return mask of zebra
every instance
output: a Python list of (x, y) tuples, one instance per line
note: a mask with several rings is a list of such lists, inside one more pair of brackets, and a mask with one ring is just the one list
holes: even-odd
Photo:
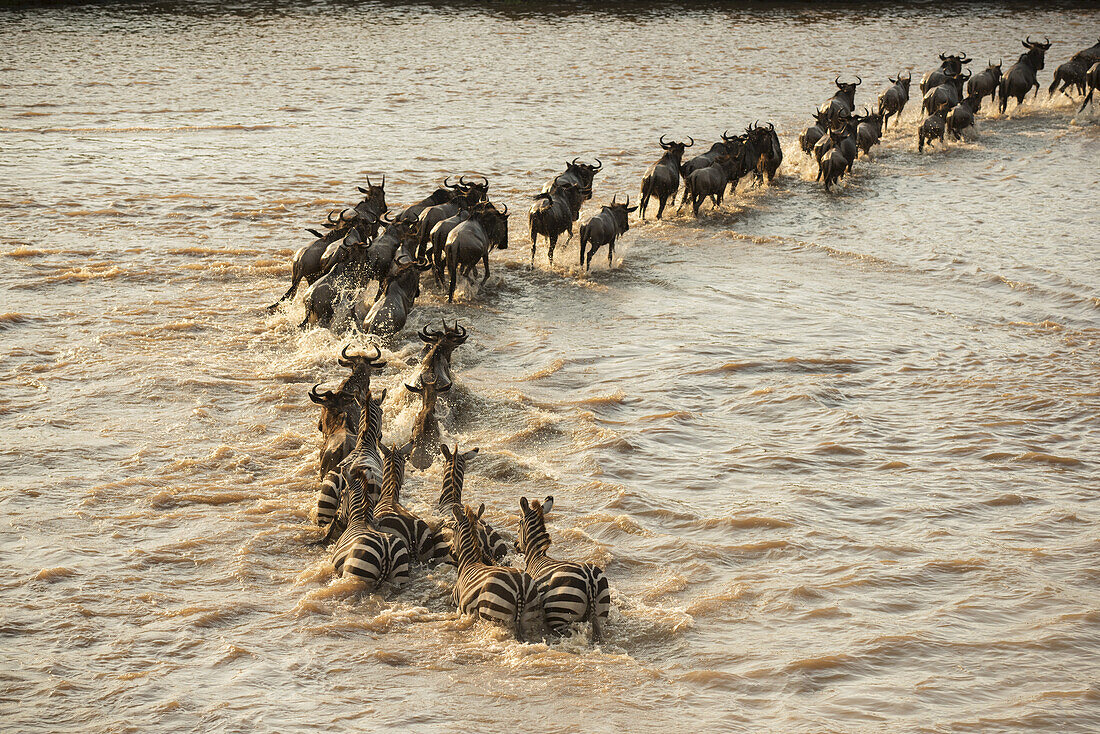
[(479, 521), (484, 509), (483, 503), (476, 515), (469, 507), (457, 506), (451, 508), (455, 526), (452, 553), (457, 560), (458, 574), (453, 593), (453, 600), (461, 614), (476, 614), (479, 618), (489, 620), (511, 628), (517, 640), (523, 641), (523, 627), (540, 616), (538, 590), (534, 580), (528, 573), (515, 568), (486, 564), (474, 527)]
[(600, 623), (607, 620), (610, 606), (610, 593), (607, 579), (602, 569), (592, 563), (555, 560), (547, 555), (551, 540), (545, 526), (544, 513), (549, 512), (553, 505), (553, 497), (548, 497), (540, 504), (537, 500), (530, 502), (525, 497), (520, 500), (522, 513), (518, 547), (526, 558), (526, 570), (536, 581), (540, 593), (545, 623), (552, 634), (561, 634), (568, 625), (580, 621), (591, 621), (592, 639), (599, 643), (601, 632)]
[(336, 469), (326, 474), (317, 493), (316, 522), (321, 528), (331, 524), (342, 496), (348, 486), (365, 485), (373, 503), (377, 503), (380, 495), (382, 470), (378, 450), (378, 444), (381, 437), (382, 404), (387, 390), (382, 391), (379, 398), (374, 400), (369, 390), (365, 394), (365, 401), (360, 400), (359, 430), (355, 447), (340, 463)]
[[(445, 518), (453, 508), (462, 508), (462, 493), (466, 463), (476, 455), (479, 449), (475, 448), (463, 453), (459, 453), (457, 443), (453, 450), (443, 444), (440, 448), (445, 458), (442, 490), (437, 505), (437, 512)], [(512, 544), (499, 532), (478, 516), (478, 520), (474, 524), (479, 537), (480, 545), (494, 561), (500, 561), (508, 554)], [(434, 528), (436, 539), (431, 558), (448, 563), (454, 563), (451, 547), (452, 543), (448, 538), (454, 531), (452, 520), (447, 519)]]
[(373, 519), (373, 502), (366, 488), (361, 484), (348, 485), (341, 497), (339, 511), (329, 529), (329, 535), (336, 527), (341, 532), (332, 550), (332, 561), (338, 576), (354, 576), (370, 583), (372, 591), (387, 580), (397, 586), (405, 585), (409, 578), (409, 547), (402, 538), (370, 529)]
[(400, 448), (395, 445), (390, 447), (380, 446), (383, 456), (383, 481), (380, 499), (375, 508), (375, 525), (381, 531), (403, 538), (411, 551), (413, 558), (421, 562), (432, 561), (436, 542), (435, 534), (429, 525), (400, 504), (400, 491), (403, 484), (406, 461), (412, 448), (412, 441)]

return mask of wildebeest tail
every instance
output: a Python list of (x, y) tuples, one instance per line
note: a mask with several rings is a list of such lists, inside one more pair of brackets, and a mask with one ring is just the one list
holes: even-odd
[(1091, 103), (1093, 95), (1097, 87), (1091, 87), (1079, 111), (1081, 112)]

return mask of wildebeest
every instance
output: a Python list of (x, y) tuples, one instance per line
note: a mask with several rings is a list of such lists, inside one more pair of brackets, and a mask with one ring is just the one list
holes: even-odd
[(529, 210), (530, 235), (532, 243), (531, 260), (533, 265), (536, 253), (536, 237), (540, 234), (547, 238), (549, 244), (548, 253), (549, 261), (551, 265), (558, 237), (564, 232), (568, 232), (567, 243), (573, 235), (573, 224), (579, 216), (579, 211), (584, 199), (580, 187), (572, 183), (561, 183), (554, 193), (540, 193), (534, 196), (535, 202)]
[(576, 184), (580, 189), (585, 200), (592, 199), (594, 175), (602, 169), (602, 162), (596, 157), (596, 165), (578, 163), (579, 158), (575, 158), (570, 162), (566, 164), (566, 170), (544, 185), (542, 193), (554, 194), (560, 184), (569, 183)]
[(444, 319), (442, 332), (425, 325), (417, 335), (425, 344), (420, 357), (420, 365), (412, 384), (420, 386), (427, 375), (431, 374), (438, 390), (449, 389), (453, 381), (451, 363), (454, 350), (466, 342), (468, 335), (467, 330), (456, 321), (453, 326), (449, 326)]
[(900, 116), (908, 101), (911, 81), (911, 71), (903, 78), (899, 72), (896, 78), (889, 78), (893, 85), (880, 94), (878, 101), (880, 110), (883, 115), (883, 130), (887, 129), (890, 116)]
[(485, 271), (482, 281), (482, 286), (488, 279), (490, 274), (489, 263), (489, 254), (493, 247), (500, 249), (507, 249), (508, 237), (508, 217), (507, 206), (500, 210), (487, 201), (471, 209), (469, 218), (455, 226), (448, 236), (444, 247), (446, 267), (449, 275), (448, 302), (452, 302), (460, 267), (466, 275), (476, 270), (478, 262), (483, 262)]
[[(617, 203), (617, 195), (614, 195), (610, 205), (602, 207), (601, 211), (580, 227), (580, 254), (579, 265), (584, 263), (587, 271), (590, 267), (591, 261), (597, 250), (604, 246), (608, 246), (608, 266), (611, 267), (613, 261), (614, 247), (617, 238), (629, 230), (628, 215), (639, 207), (629, 207), (629, 196), (624, 204)], [(585, 250), (590, 245), (587, 261), (585, 264)]]
[(1018, 105), (1022, 103), (1027, 94), (1034, 88), (1037, 95), (1039, 88), (1036, 73), (1044, 68), (1045, 52), (1052, 46), (1047, 38), (1045, 43), (1031, 42), (1029, 36), (1022, 43), (1027, 50), (1009, 70), (1001, 79), (998, 92), (1000, 100), (1000, 112), (1005, 113), (1009, 97), (1015, 97)]
[(918, 131), (918, 151), (922, 152), (926, 141), (930, 143), (934, 139), (938, 139), (941, 143), (943, 142), (946, 128), (946, 116), (951, 106), (947, 102), (940, 107), (934, 113), (925, 118)]
[(438, 420), (435, 414), (438, 394), (450, 389), (452, 382), (438, 387), (434, 373), (429, 372), (421, 375), (419, 385), (405, 384), (406, 389), (421, 396), (421, 406), (414, 421), (411, 441), (413, 446), (409, 460), (416, 469), (423, 470), (431, 466), (439, 452), (440, 432)]
[(457, 185), (452, 187), (455, 193), (451, 200), (424, 208), (420, 213), (420, 246), (416, 253), (417, 258), (424, 257), (424, 251), (429, 241), (433, 228), (445, 219), (449, 219), (459, 212), (468, 209), (475, 204), (485, 201), (489, 193), (489, 179), (481, 176), (481, 183), (466, 183), (466, 176), (459, 176)]
[(861, 85), (862, 79), (857, 75), (857, 83), (841, 83), (839, 75), (833, 80), (838, 91), (827, 101), (821, 105), (820, 110), (826, 116), (829, 121), (834, 121), (846, 115), (850, 115), (854, 109), (854, 98), (857, 86)]
[(740, 163), (727, 153), (718, 157), (711, 166), (695, 171), (685, 178), (685, 199), (691, 199), (693, 215), (698, 217), (701, 206), (708, 197), (712, 200), (714, 207), (720, 206), (729, 182), (739, 176), (739, 167)]
[(763, 183), (764, 179), (771, 183), (783, 159), (781, 144), (773, 123), (768, 122), (765, 127), (755, 124), (747, 130), (748, 137), (744, 149), (745, 160), (751, 168), (756, 186)]
[(710, 166), (718, 156), (729, 152), (728, 147), (729, 140), (737, 139), (729, 137), (728, 130), (722, 134), (722, 140), (713, 144), (707, 151), (701, 153), (682, 163), (680, 168), (681, 174), (685, 179), (689, 175), (696, 170)]
[(1079, 111), (1083, 111), (1092, 101), (1094, 92), (1100, 87), (1100, 62), (1096, 62), (1088, 71), (1086, 77), (1086, 82), (1089, 88), (1088, 92)]
[(346, 237), (340, 244), (333, 264), (329, 270), (306, 289), (302, 300), (305, 307), (305, 316), (299, 327), (303, 328), (308, 325), (314, 323), (331, 328), (340, 326), (343, 317), (352, 307), (357, 294), (369, 280), (371, 269), (369, 262), (370, 247), (356, 241), (348, 242)]
[(869, 153), (870, 148), (879, 143), (883, 130), (884, 114), (880, 108), (864, 114), (859, 120), (856, 130), (856, 140), (857, 146), (865, 155)]
[(824, 173), (821, 164), (828, 152), (835, 147), (839, 147), (845, 162), (845, 172), (851, 169), (858, 155), (858, 148), (856, 136), (859, 120), (859, 116), (840, 118), (831, 128), (829, 135), (821, 139), (814, 147), (814, 154), (819, 164), (818, 180), (822, 178)]
[(1048, 89), (1048, 98), (1052, 96), (1059, 83), (1063, 84), (1059, 92), (1065, 94), (1070, 87), (1077, 87), (1079, 94), (1085, 94), (1086, 90), (1085, 78), (1091, 62), (1085, 57), (1080, 54), (1075, 54), (1070, 60), (1060, 65), (1055, 69), (1052, 81)]
[(322, 447), (320, 453), (320, 475), (322, 479), (339, 464), (355, 445), (358, 432), (360, 410), (358, 397), (369, 391), (372, 372), (383, 368), (387, 362), (380, 359), (381, 353), (376, 347), (374, 355), (350, 355), (346, 345), (340, 354), (339, 365), (352, 368), (352, 373), (334, 390), (318, 391), (319, 385), (314, 385), (309, 394), (310, 400), (322, 407), (317, 429), (322, 433)]
[(922, 109), (926, 114), (930, 114), (944, 104), (948, 104), (952, 107), (960, 102), (963, 96), (964, 83), (971, 77), (971, 72), (967, 70), (955, 75), (947, 77), (946, 81), (926, 92), (922, 101)]
[(945, 120), (946, 130), (952, 135), (955, 140), (960, 140), (962, 131), (974, 125), (975, 120), (974, 116), (981, 104), (981, 98), (974, 93), (965, 98), (948, 112)]
[(967, 83), (967, 95), (977, 95), (979, 108), (983, 99), (987, 96), (995, 103), (997, 90), (1002, 76), (1001, 69), (1002, 65), (1001, 60), (995, 65), (990, 61), (986, 69), (972, 76)]
[(419, 282), (420, 272), (431, 267), (426, 261), (395, 261), (391, 266), (390, 272), (383, 278), (381, 286), (381, 297), (368, 306), (366, 300), (366, 292), (362, 293), (355, 303), (355, 319), (361, 331), (382, 336), (391, 336), (398, 333), (404, 328), (416, 298), (419, 294)]
[(643, 220), (651, 195), (658, 199), (657, 219), (661, 219), (667, 202), (674, 199), (679, 186), (683, 156), (686, 148), (694, 145), (694, 140), (689, 136), (689, 143), (675, 142), (665, 142), (663, 134), (658, 142), (665, 152), (660, 159), (649, 167), (642, 179), (641, 188), (640, 213)]
[(819, 177), (823, 179), (826, 192), (830, 192), (830, 187), (846, 174), (850, 167), (850, 162), (841, 151), (839, 144), (843, 135), (842, 131), (833, 129), (828, 135), (833, 139), (833, 145), (823, 156), (819, 165)]
[(467, 208), (460, 211), (453, 216), (438, 223), (434, 226), (429, 236), (430, 249), (429, 254), (433, 264), (433, 270), (436, 282), (442, 286), (446, 239), (451, 231), (459, 224), (470, 218), (470, 212)]
[(823, 137), (827, 135), (829, 125), (827, 115), (819, 110), (812, 113), (815, 120), (815, 124), (806, 128), (799, 136), (799, 143), (802, 150), (806, 153), (811, 153), (815, 144)]
[(958, 55), (939, 54), (942, 63), (939, 68), (926, 74), (922, 79), (920, 87), (923, 96), (930, 90), (945, 83), (949, 78), (959, 75), (962, 71), (962, 66), (969, 63), (973, 60), (968, 58), (964, 52)]
[(460, 184), (449, 184), (449, 176), (440, 186), (428, 196), (418, 202), (407, 207), (399, 213), (396, 219), (401, 220), (418, 220), (423, 210), (431, 206), (448, 202), (456, 195), (463, 192)]
[(368, 280), (382, 280), (390, 270), (391, 265), (397, 260), (406, 261), (415, 260), (417, 247), (419, 240), (419, 220), (400, 219), (394, 220), (383, 220), (387, 225), (385, 230), (368, 246), (364, 264), (363, 282), (358, 285), (365, 285)]

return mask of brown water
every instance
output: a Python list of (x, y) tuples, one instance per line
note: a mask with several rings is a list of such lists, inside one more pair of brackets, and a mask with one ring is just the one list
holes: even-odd
[[(512, 7), (251, 4), (32, 10), (0, 12), (0, 381), (0, 713), (5, 731), (507, 730), (535, 723), (540, 731), (1095, 731), (1100, 728), (1100, 579), (1098, 557), (1100, 306), (1096, 197), (1100, 181), (1100, 125), (1066, 98), (1045, 101), (1052, 68), (1099, 35), (1098, 9), (968, 6), (864, 11), (808, 5), (535, 11)], [(433, 287), (418, 301), (412, 325), (459, 316), (473, 335), (456, 354), (457, 386), (445, 404), (445, 434), (481, 452), (468, 471), (467, 496), (504, 528), (515, 529), (519, 497), (556, 496), (550, 527), (559, 555), (604, 563), (615, 595), (607, 642), (515, 643), (501, 630), (457, 617), (447, 600), (454, 571), (423, 573), (401, 594), (379, 598), (333, 577), (308, 518), (316, 478), (317, 434), (308, 385), (340, 378), (335, 354), (346, 341), (323, 330), (297, 331), (300, 303), (271, 316), (261, 309), (287, 287), (289, 257), (330, 206), (352, 202), (365, 175), (386, 172), (391, 206), (420, 198), (447, 172), (483, 172), (513, 211), (511, 250), (494, 254), (494, 277), (450, 307)], [(530, 271), (524, 241), (526, 198), (574, 155), (603, 158), (595, 200), (635, 191), (662, 133), (708, 140), (761, 118), (777, 123), (789, 155), (774, 186), (743, 193), (714, 215), (633, 226), (611, 270), (577, 271), (575, 242)], [(864, 76), (856, 103), (870, 102), (898, 68), (930, 69), (942, 50), (1014, 61), (1026, 33), (1052, 40), (1040, 99), (1004, 116), (983, 116), (974, 139), (918, 156), (915, 109), (835, 195), (826, 195), (792, 142), (838, 73)], [(407, 436), (417, 405), (399, 385), (417, 359), (415, 338), (388, 349), (386, 436)], [(408, 478), (414, 508), (435, 499), (439, 467)]]

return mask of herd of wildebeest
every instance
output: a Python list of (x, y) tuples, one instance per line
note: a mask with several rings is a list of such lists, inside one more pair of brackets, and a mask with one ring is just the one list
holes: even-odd
[[(382, 584), (401, 586), (416, 565), (451, 563), (459, 569), (453, 597), (459, 610), (509, 626), (518, 637), (535, 622), (557, 635), (575, 622), (589, 622), (595, 639), (610, 609), (610, 591), (603, 570), (591, 563), (553, 560), (544, 519), (554, 500), (521, 501), (518, 539), (509, 540), (462, 500), (465, 466), (478, 452), (442, 444), (436, 401), (453, 386), (452, 355), (469, 338), (466, 327), (444, 322), (441, 329), (426, 325), (418, 334), (424, 345), (414, 376), (402, 388), (420, 397), (420, 406), (408, 441), (384, 443), (382, 436), (384, 390), (373, 396), (370, 377), (387, 366), (376, 346), (373, 355), (342, 352), (338, 364), (351, 370), (334, 390), (311, 389), (309, 398), (320, 407), (320, 479), (315, 514), (337, 574), (359, 577), (373, 589)], [(391, 216), (386, 202), (385, 177), (377, 185), (367, 178), (362, 200), (350, 208), (329, 212), (325, 233), (310, 229), (316, 240), (294, 254), (291, 286), (272, 310), (305, 285), (303, 327), (314, 323), (341, 331), (353, 326), (365, 334), (390, 341), (405, 328), (425, 272), (453, 301), (458, 277), (489, 279), (489, 252), (508, 247), (508, 208), (489, 201), (489, 180), (460, 176), (453, 183), (449, 177), (428, 196)], [(709, 197), (716, 208), (750, 174), (756, 186), (775, 177), (784, 156), (774, 125), (753, 123), (740, 135), (725, 134), (706, 151), (684, 162), (685, 151), (696, 142), (659, 141), (664, 154), (644, 173), (638, 205), (615, 198), (580, 227), (580, 264), (588, 268), (595, 253), (606, 246), (610, 266), (616, 240), (629, 229), (629, 214), (637, 210), (643, 220), (651, 199), (656, 199), (658, 220), (682, 189), (680, 208), (690, 201), (695, 216)], [(971, 125), (986, 96), (1004, 112), (1011, 97), (1020, 104), (1037, 83), (1050, 42), (1025, 39), (1025, 53), (1002, 75), (1000, 62), (974, 74), (964, 68), (973, 60), (962, 53), (940, 54), (941, 64), (921, 81), (923, 119), (918, 129), (917, 150), (949, 133), (956, 139)], [(815, 160), (826, 190), (850, 170), (860, 151), (866, 155), (909, 101), (911, 74), (894, 76), (872, 110), (857, 114), (855, 96), (861, 82), (833, 81), (838, 91), (815, 112), (815, 123), (800, 134), (800, 148)], [(560, 235), (572, 232), (603, 163), (587, 164), (575, 158), (536, 195), (528, 213), (533, 264), (538, 236), (547, 239), (550, 264)], [(1048, 91), (1085, 95), (1083, 110), (1100, 84), (1100, 40), (1057, 68)], [(433, 512), (418, 517), (400, 502), (407, 462), (422, 472), (442, 459), (442, 488)], [(501, 564), (512, 551), (524, 554), (524, 569)]]

